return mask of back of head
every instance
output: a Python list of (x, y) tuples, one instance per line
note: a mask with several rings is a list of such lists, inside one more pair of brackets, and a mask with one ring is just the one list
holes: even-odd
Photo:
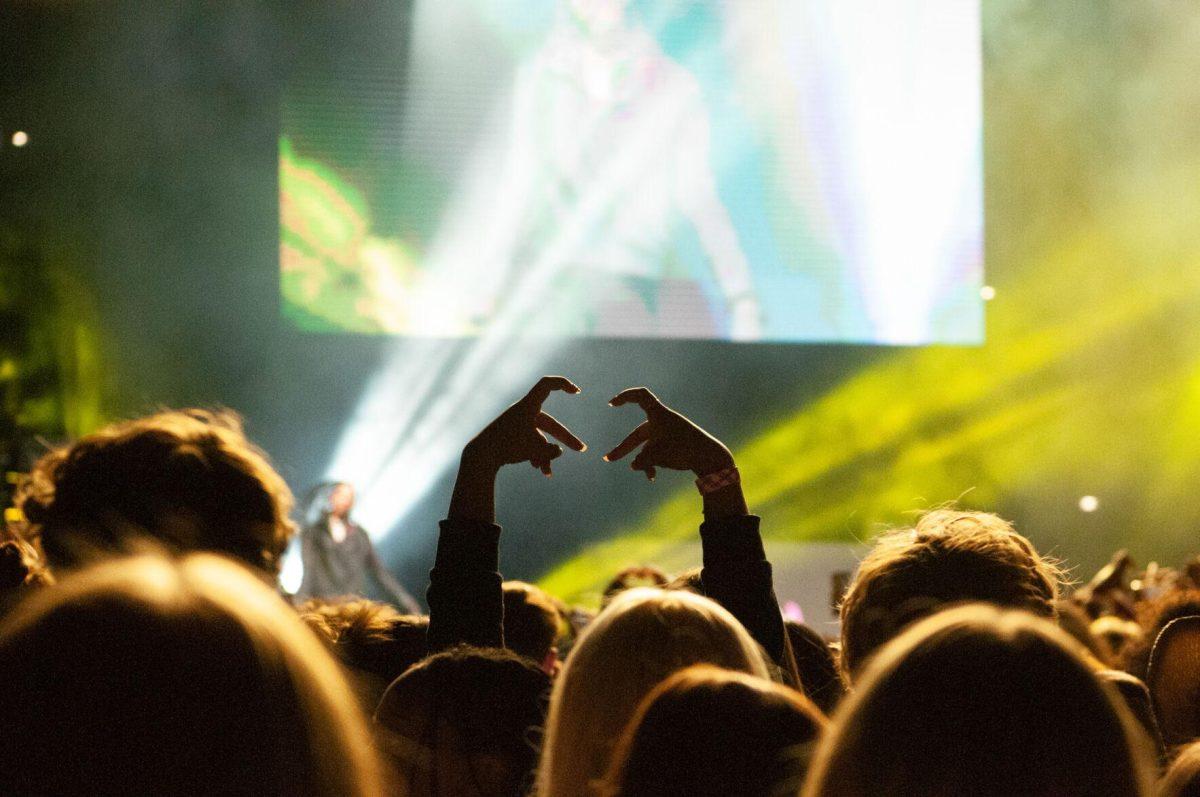
[(507, 581), (502, 585), (504, 608), (503, 626), (505, 647), (550, 670), (563, 619), (553, 599), (537, 586), (519, 581)]
[(1155, 716), (1165, 743), (1169, 746), (1186, 744), (1200, 738), (1200, 615), (1174, 619), (1161, 630), (1153, 646), (1149, 662), (1147, 681)]
[(535, 768), (550, 685), (550, 677), (527, 659), (506, 650), (462, 647), (436, 654), (408, 670), (388, 688), (375, 714), (377, 737), (414, 797), (435, 795), (504, 797), (525, 794)]
[(802, 623), (786, 619), (785, 626), (795, 659), (798, 673), (806, 695), (827, 715), (831, 713), (843, 696), (845, 689), (838, 670), (836, 657), (825, 639), (812, 628)]
[[(1144, 632), (1141, 626), (1135, 621), (1111, 615), (1106, 615), (1097, 618), (1090, 623), (1089, 628), (1091, 634), (1103, 647), (1110, 661), (1116, 666), (1126, 662), (1129, 650), (1143, 639)], [(1144, 675), (1144, 666), (1141, 671)]]
[(735, 795), (757, 797), (798, 791), (813, 747), (827, 721), (812, 703), (795, 691), (766, 680), (705, 665), (696, 665), (674, 674), (657, 686), (642, 702), (617, 744), (604, 789), (609, 795), (657, 795), (687, 797)]
[(1146, 740), (1115, 694), (1094, 675), (1077, 644), (1051, 623), (1022, 612), (1005, 612), (979, 605), (949, 610), (914, 626), (888, 645), (867, 665), (858, 686), (843, 704), (817, 754), (804, 795), (827, 797), (911, 794), (976, 797), (1142, 797), (1154, 768)]
[(53, 570), (78, 566), (110, 553), (134, 551), (139, 540), (148, 537), (161, 546), (176, 552), (211, 551), (227, 554), (271, 576), (278, 574), (280, 557), (295, 529), (288, 517), (292, 500), (290, 491), (263, 454), (246, 439), (236, 415), (190, 410), (165, 412), (108, 426), (44, 457), (37, 464), (17, 499)]
[(269, 795), (377, 794), (378, 773), (365, 722), (333, 660), (280, 599), (248, 571), (219, 557), (198, 555), (174, 563), (152, 556), (112, 560), (76, 574), (26, 600), (0, 627), (0, 710), (9, 738), (21, 740), (0, 757), (0, 793), (106, 794), (155, 793), (251, 793)]
[(606, 608), (613, 599), (625, 591), (639, 587), (665, 587), (669, 580), (668, 576), (658, 567), (652, 565), (629, 566), (618, 572), (611, 580), (603, 591), (600, 604), (601, 609)]
[(1196, 742), (1184, 748), (1174, 760), (1158, 785), (1157, 797), (1200, 797), (1200, 742)]
[(1163, 629), (1174, 620), (1185, 617), (1200, 616), (1200, 589), (1171, 590), (1158, 598), (1143, 601), (1137, 608), (1137, 621), (1142, 631), (1138, 638), (1129, 642), (1123, 652), (1121, 663), (1122, 669), (1148, 682), (1148, 669), (1152, 649)]
[(615, 741), (643, 698), (664, 678), (693, 664), (706, 663), (766, 678), (768, 673), (762, 652), (747, 632), (729, 612), (711, 600), (686, 592), (671, 592), (650, 588), (636, 588), (622, 593), (582, 632), (554, 686), (547, 726), (546, 741), (538, 776), (540, 793), (560, 797), (589, 794), (592, 784), (605, 774)]
[(860, 564), (841, 604), (841, 668), (851, 678), (870, 655), (912, 623), (954, 604), (982, 602), (1005, 608), (1021, 609), (1046, 618), (1054, 617), (1060, 571), (1040, 556), (1028, 540), (1015, 532), (1009, 523), (993, 514), (940, 509), (925, 513), (913, 528), (891, 531), (881, 536)]
[(321, 637), (340, 662), (348, 668), (353, 686), (367, 712), (373, 712), (388, 685), (411, 666), (424, 658), (427, 649), (426, 638), (428, 617), (401, 614), (389, 604), (365, 599), (328, 600), (311, 599), (298, 607), (300, 618)]
[(668, 582), (662, 588), (669, 590), (683, 590), (702, 595), (705, 594), (702, 577), (702, 568), (698, 567), (694, 567), (684, 570), (677, 574)]

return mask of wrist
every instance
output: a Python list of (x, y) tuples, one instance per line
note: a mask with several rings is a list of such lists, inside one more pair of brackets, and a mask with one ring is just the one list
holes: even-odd
[(502, 465), (495, 457), (490, 454), (487, 447), (473, 440), (464, 447), (460, 460), (459, 475), (467, 474), (477, 477), (495, 477)]
[(708, 518), (742, 516), (749, 514), (748, 506), (740, 483), (735, 482), (712, 492), (703, 494), (703, 512)]
[(715, 449), (698, 460), (692, 469), (697, 477), (704, 477), (722, 471), (736, 468), (734, 457), (727, 448), (721, 445), (719, 449)]

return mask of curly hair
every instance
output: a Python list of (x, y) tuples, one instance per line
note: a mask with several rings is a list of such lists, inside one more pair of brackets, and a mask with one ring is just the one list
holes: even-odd
[(1040, 555), (1029, 540), (1017, 533), (1009, 522), (991, 513), (938, 509), (922, 514), (914, 527), (889, 531), (880, 536), (861, 562), (841, 604), (841, 669), (849, 678), (875, 650), (900, 633), (907, 626), (948, 606), (968, 602), (983, 602), (1006, 608), (1023, 609), (1044, 618), (1056, 618), (1055, 604), (1063, 574), (1055, 563)]
[(281, 556), (296, 528), (288, 516), (292, 503), (292, 493), (261, 450), (246, 440), (239, 416), (229, 411), (188, 410), (162, 412), (113, 424), (43, 456), (18, 492), (17, 504), (25, 516), (31, 538), (38, 540), (52, 569), (77, 567), (103, 554), (128, 551), (146, 540), (174, 552), (208, 551), (227, 554), (271, 576), (277, 575)]

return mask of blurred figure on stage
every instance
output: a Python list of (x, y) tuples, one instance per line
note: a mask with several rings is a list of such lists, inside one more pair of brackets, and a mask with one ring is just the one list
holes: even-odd
[(345, 481), (333, 485), (324, 511), (317, 522), (306, 527), (301, 534), (301, 557), (303, 565), (303, 579), (294, 599), (301, 601), (313, 598), (332, 598), (351, 595), (363, 595), (368, 574), (385, 591), (390, 600), (406, 612), (419, 615), (422, 608), (386, 568), (376, 553), (367, 532), (350, 518), (356, 495), (353, 486)]
[[(450, 289), (424, 302), (445, 317), (444, 307), (470, 307), (479, 330), (501, 317), (524, 319), (536, 305), (536, 323), (552, 334), (578, 334), (605, 337), (723, 337), (753, 341), (763, 337), (763, 319), (750, 268), (732, 219), (720, 195), (712, 155), (710, 115), (699, 79), (664, 51), (652, 33), (625, 9), (629, 0), (572, 0), (559, 4), (555, 22), (545, 40), (516, 73), (506, 154), (497, 169), (498, 210), (478, 237), (482, 267), (465, 271), (456, 259)], [(687, 263), (679, 247), (681, 229), (692, 231), (705, 265)]]

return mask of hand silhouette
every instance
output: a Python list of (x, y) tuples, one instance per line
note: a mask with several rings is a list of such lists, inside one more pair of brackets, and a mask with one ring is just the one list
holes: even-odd
[(702, 476), (735, 466), (733, 456), (725, 445), (681, 414), (666, 406), (646, 387), (625, 389), (610, 401), (611, 406), (617, 407), (630, 403), (637, 404), (646, 414), (647, 420), (638, 426), (603, 458), (607, 461), (620, 460), (639, 447), (643, 446), (631, 463), (631, 468), (645, 473), (648, 479), (654, 480), (658, 466), (676, 470), (690, 470)]
[(525, 396), (507, 409), (467, 444), (464, 455), (478, 465), (498, 469), (503, 466), (527, 461), (547, 476), (552, 476), (551, 461), (562, 455), (562, 448), (547, 439), (547, 434), (575, 451), (584, 452), (588, 446), (557, 420), (542, 410), (542, 405), (553, 391), (562, 391), (572, 394), (580, 394), (580, 389), (567, 378), (559, 376), (546, 376), (539, 380)]

